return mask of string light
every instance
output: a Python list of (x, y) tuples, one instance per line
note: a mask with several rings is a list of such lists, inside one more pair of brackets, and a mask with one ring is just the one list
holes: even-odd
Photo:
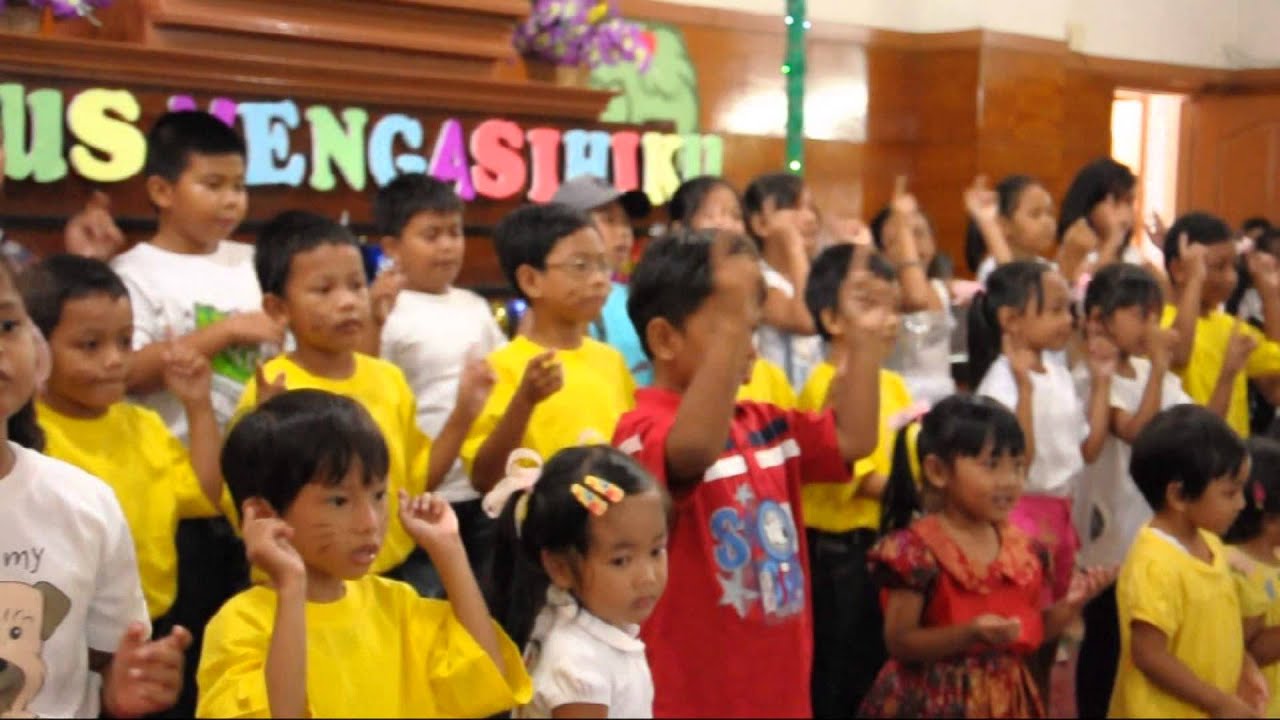
[(786, 78), (787, 98), (786, 153), (787, 167), (790, 172), (800, 174), (804, 166), (804, 138), (805, 120), (804, 116), (805, 86), (807, 71), (806, 48), (806, 35), (812, 26), (807, 17), (807, 0), (787, 0), (786, 13), (784, 20), (787, 30), (786, 59), (780, 70)]

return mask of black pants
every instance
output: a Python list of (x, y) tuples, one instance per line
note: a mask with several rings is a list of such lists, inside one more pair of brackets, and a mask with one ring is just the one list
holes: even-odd
[[(492, 555), (495, 529), (495, 523), (483, 512), (480, 499), (451, 504), (459, 522), (460, 535), (468, 555), (468, 559), (477, 578), (484, 578)], [(416, 547), (403, 564), (385, 573), (387, 577), (405, 582), (414, 587), (422, 597), (440, 599), (445, 598), (444, 586), (438, 572), (433, 566), (427, 553)]]
[(811, 685), (811, 695), (814, 715), (818, 718), (844, 718), (854, 716), (887, 658), (883, 634), (883, 618), (877, 589), (871, 579), (866, 562), (866, 554), (877, 538), (875, 531), (867, 529), (838, 534), (809, 529), (807, 533), (809, 547), (814, 626), (814, 652)]
[(1107, 715), (1119, 662), (1120, 646), (1119, 619), (1115, 587), (1114, 583), (1085, 606), (1083, 613), (1085, 632), (1080, 649), (1075, 687), (1078, 716), (1082, 718), (1101, 718)]

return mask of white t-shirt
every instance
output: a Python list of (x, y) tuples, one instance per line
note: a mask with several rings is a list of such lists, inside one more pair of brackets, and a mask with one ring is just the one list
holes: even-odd
[(9, 665), (0, 678), (12, 673), (20, 687), (14, 697), (0, 690), (0, 712), (30, 712), (45, 717), (98, 717), (102, 678), (88, 669), (89, 649), (114, 653), (130, 622), (150, 623), (139, 579), (134, 548), (124, 515), (112, 490), (102, 481), (70, 465), (10, 443), (17, 460), (12, 472), (0, 480), (0, 508), (4, 508), (4, 521), (0, 523), (0, 658)]
[[(1072, 375), (1064, 363), (1045, 352), (1044, 359), (1045, 373), (1029, 373), (1033, 389), (1032, 403), (1035, 455), (1029, 467), (1026, 493), (1070, 498), (1084, 464), (1080, 446), (1089, 433), (1083, 405), (1077, 395)], [(1015, 413), (1018, 400), (1018, 390), (1007, 356), (1001, 355), (993, 363), (976, 390), (976, 394), (988, 396), (1002, 403)]]
[(513, 716), (520, 718), (550, 718), (553, 708), (572, 703), (607, 705), (609, 718), (653, 718), (653, 684), (638, 626), (630, 626), (625, 630), (603, 621), (579, 606), (568, 593), (553, 587), (548, 590), (547, 603), (538, 617), (524, 658), (533, 680), (534, 694), (529, 704), (517, 709)]
[[(1083, 545), (1080, 555), (1081, 562), (1088, 566), (1113, 566), (1122, 563), (1140, 528), (1150, 520), (1153, 512), (1129, 475), (1129, 465), (1132, 449), (1130, 444), (1109, 433), (1098, 458), (1082, 472), (1074, 507), (1075, 524)], [(1147, 359), (1135, 357), (1130, 359), (1136, 374), (1132, 379), (1113, 375), (1110, 390), (1110, 406), (1130, 413), (1137, 412), (1151, 373), (1151, 364)], [(1185, 392), (1178, 377), (1167, 371), (1162, 384), (1161, 409), (1194, 402)], [(1089, 397), (1090, 380), (1087, 370), (1080, 366), (1074, 374), (1081, 399)]]
[[(756, 346), (760, 355), (784, 370), (792, 386), (796, 388), (803, 387), (813, 369), (823, 361), (823, 347), (820, 335), (798, 335), (762, 324), (756, 332)], [(795, 289), (789, 279), (762, 261), (761, 266), (763, 277), (767, 287), (780, 290), (789, 298), (794, 297)]]
[[(461, 372), (470, 349), (479, 357), (485, 357), (506, 343), (506, 338), (497, 324), (487, 303), (474, 292), (451, 287), (446, 293), (436, 295), (407, 290), (400, 293), (382, 331), (381, 356), (401, 368), (416, 398), (418, 424), (429, 437), (437, 438), (454, 406)], [(473, 500), (480, 497), (470, 484), (461, 463), (457, 461), (437, 490), (449, 503)]]
[(955, 393), (956, 388), (951, 369), (952, 334), (957, 323), (952, 315), (950, 295), (944, 280), (932, 279), (929, 284), (942, 302), (942, 309), (937, 311), (925, 310), (902, 315), (901, 328), (895, 350), (884, 366), (901, 374), (914, 400), (932, 405)]
[[(121, 276), (129, 290), (135, 325), (134, 348), (139, 349), (155, 342), (183, 336), (212, 324), (232, 314), (262, 311), (262, 295), (253, 266), (253, 246), (223, 240), (213, 254), (191, 255), (171, 252), (147, 243), (141, 243), (112, 260), (112, 267)], [(225, 425), (232, 416), (247, 380), (253, 376), (257, 364), (264, 356), (264, 347), (229, 347), (213, 358), (213, 406), (220, 424)], [(159, 412), (174, 435), (186, 442), (187, 422), (181, 403), (165, 390), (140, 396), (137, 400)]]

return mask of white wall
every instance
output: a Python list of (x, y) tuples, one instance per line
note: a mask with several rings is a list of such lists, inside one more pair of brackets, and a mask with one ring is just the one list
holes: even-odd
[[(911, 32), (940, 32), (977, 28), (1071, 41), (1073, 49), (1090, 55), (1209, 67), (1280, 66), (1280, 0), (808, 0), (809, 18), (815, 22), (829, 21)], [(739, 10), (781, 17), (786, 5), (783, 0), (679, 0), (683, 4)]]

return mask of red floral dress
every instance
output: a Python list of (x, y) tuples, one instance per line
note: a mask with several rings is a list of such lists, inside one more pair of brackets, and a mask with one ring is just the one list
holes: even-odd
[(1043, 638), (1041, 595), (1047, 558), (1028, 536), (1013, 526), (1000, 526), (1001, 547), (995, 560), (982, 573), (974, 568), (936, 516), (927, 516), (906, 529), (890, 535), (877, 544), (868, 555), (869, 568), (886, 595), (891, 588), (916, 591), (926, 596), (921, 625), (937, 627), (964, 624), (983, 614), (992, 613), (1021, 620), (1021, 634), (1013, 645), (999, 648), (978, 644), (959, 655), (927, 664), (904, 662), (891, 658), (881, 670), (859, 713), (867, 717), (1042, 717), (1045, 711), (1024, 659), (1041, 645)]

